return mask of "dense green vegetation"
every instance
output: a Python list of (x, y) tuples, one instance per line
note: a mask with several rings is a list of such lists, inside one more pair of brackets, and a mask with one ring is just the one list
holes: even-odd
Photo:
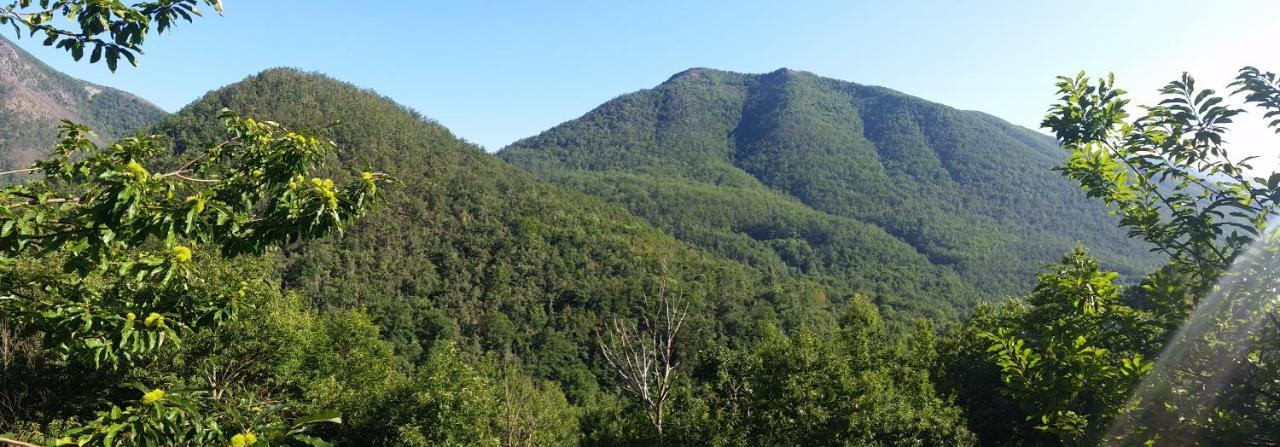
[[(1163, 101), (1131, 119), (1125, 107), (1127, 100), (1110, 77), (1093, 81), (1081, 75), (1058, 82), (1061, 97), (1044, 121), (1071, 154), (1059, 170), (1121, 215), (1121, 226), (1169, 256), (1169, 262), (1137, 285), (1123, 289), (1084, 250), (1076, 250), (1041, 275), (1031, 296), (996, 308), (985, 307), (944, 339), (939, 388), (968, 410), (970, 428), (987, 445), (1268, 445), (1277, 437), (1277, 349), (1280, 345), (1280, 319), (1276, 305), (1278, 234), (1268, 221), (1280, 196), (1280, 174), (1249, 175), (1249, 159), (1234, 159), (1224, 144), (1231, 119), (1245, 110), (1230, 108), (1214, 90), (1199, 88), (1188, 74), (1162, 88)], [(1280, 85), (1275, 74), (1245, 67), (1232, 85), (1239, 96), (1267, 116), (1280, 115)]]
[[(0, 192), (0, 444), (22, 446), (204, 445), (729, 446), (792, 445), (881, 446), (1271, 445), (1278, 436), (1280, 233), (1266, 226), (1280, 197), (1280, 174), (1255, 178), (1222, 144), (1232, 117), (1242, 113), (1186, 75), (1162, 90), (1166, 100), (1130, 120), (1123, 93), (1108, 79), (1060, 78), (1060, 99), (1043, 122), (1067, 151), (1064, 164), (1044, 138), (978, 113), (960, 112), (893, 92), (786, 71), (756, 76), (693, 69), (654, 89), (625, 97), (503, 153), (524, 172), (385, 98), (320, 75), (276, 68), (215, 91), (139, 135), (98, 146), (86, 126), (66, 123), (50, 156), (29, 169), (38, 174)], [(191, 13), (198, 0), (165, 0), (128, 7), (116, 1), (66, 0), (0, 6), (0, 18), (43, 33), (77, 59), (134, 60), (145, 35)], [(1275, 74), (1245, 67), (1231, 87), (1270, 118), (1280, 114), (1280, 82)], [(1051, 165), (1084, 191), (1069, 190), (1040, 170)], [(1085, 222), (1101, 205), (1119, 217), (1105, 222)], [(42, 15), (56, 13), (79, 28), (57, 29)], [(1138, 250), (1149, 245), (1166, 258), (1162, 267)], [(1039, 257), (1055, 251), (1061, 261), (1038, 268)], [(1023, 289), (1022, 299), (980, 303)]]
[[(142, 374), (158, 374), (205, 388), (215, 378), (255, 396), (277, 396), (299, 409), (342, 411), (344, 424), (321, 429), (327, 439), (378, 444), (609, 445), (646, 443), (654, 438), (637, 403), (627, 398), (600, 357), (593, 334), (606, 317), (633, 318), (649, 311), (646, 298), (662, 290), (675, 292), (690, 310), (679, 340), (679, 392), (672, 406), (670, 439), (719, 439), (713, 421), (755, 417), (736, 410), (750, 395), (724, 402), (716, 377), (745, 373), (751, 362), (792, 362), (772, 356), (794, 354), (776, 343), (812, 343), (819, 331), (837, 328), (834, 313), (850, 300), (813, 281), (762, 271), (686, 246), (615, 206), (543, 183), (451, 135), (446, 129), (376, 95), (320, 76), (288, 70), (272, 70), (212, 93), (154, 128), (174, 141), (175, 165), (223, 132), (214, 116), (225, 106), (253, 116), (286, 116), (292, 128), (318, 128), (340, 121), (327, 133), (341, 149), (338, 164), (325, 172), (340, 183), (355, 180), (367, 166), (381, 166), (397, 184), (380, 188), (385, 202), (344, 234), (289, 248), (268, 263), (289, 294), (272, 293), (260, 306), (292, 317), (266, 318), (258, 313), (235, 322), (254, 329), (209, 332), (207, 342), (188, 342), (166, 362), (149, 365)], [(894, 359), (908, 355), (890, 329), (876, 329), (856, 343), (876, 346), (876, 359), (862, 364), (897, 365), (866, 379), (844, 358), (865, 354), (846, 345), (812, 346), (818, 361), (843, 374), (829, 385), (849, 395), (876, 388), (874, 399), (895, 402), (891, 409), (866, 408), (858, 420), (913, 420), (918, 413), (948, 423), (875, 433), (853, 420), (831, 426), (789, 429), (792, 439), (879, 437), (901, 446), (925, 439), (970, 439), (957, 420), (958, 411), (933, 394), (923, 369)], [(40, 383), (26, 395), (60, 411), (17, 416), (9, 421), (30, 421), (49, 431), (86, 409), (57, 407)], [(766, 395), (775, 402), (806, 398), (800, 389), (780, 389)], [(714, 441), (723, 445), (751, 445), (769, 434)], [(128, 378), (108, 376), (94, 386), (108, 391)], [(877, 321), (876, 310), (861, 306), (862, 318)], [(26, 371), (16, 364), (7, 377), (15, 381)], [(298, 308), (300, 296), (317, 312)]]
[(738, 351), (722, 350), (707, 380), (705, 396), (689, 405), (694, 418), (689, 439), (681, 440), (680, 445), (748, 446), (775, 445), (841, 446), (850, 445), (971, 445), (975, 438), (965, 427), (961, 411), (935, 393), (927, 371), (934, 366), (934, 327), (921, 323), (899, 345), (885, 342), (895, 337), (888, 333), (873, 304), (855, 300), (844, 310), (837, 324), (826, 328), (803, 327), (788, 335), (771, 329), (754, 345)]
[[(189, 156), (174, 170), (152, 172), (155, 157), (170, 152), (158, 136), (131, 137), (101, 149), (89, 139), (89, 128), (72, 124), (63, 125), (60, 142), (50, 158), (35, 163), (39, 178), (0, 190), (0, 210), (5, 222), (0, 232), (0, 282), (7, 293), (0, 304), (4, 333), (3, 392), (14, 421), (41, 407), (56, 415), (72, 407), (71, 418), (38, 421), (35, 434), (55, 444), (205, 445), (261, 436), (264, 442), (308, 441), (308, 424), (336, 419), (336, 414), (293, 419), (283, 405), (262, 409), (266, 403), (251, 396), (182, 388), (181, 377), (153, 376), (130, 384), (142, 398), (90, 397), (110, 389), (97, 387), (50, 401), (49, 391), (65, 393), (68, 389), (26, 389), (28, 375), (76, 380), (77, 373), (121, 377), (144, 374), (167, 349), (180, 349), (187, 335), (218, 331), (240, 313), (259, 310), (241, 301), (250, 293), (247, 274), (229, 276), (224, 269), (199, 268), (194, 261), (207, 256), (224, 258), (259, 255), (274, 246), (337, 232), (361, 215), (373, 200), (382, 175), (366, 171), (357, 182), (338, 188), (332, 180), (310, 176), (314, 167), (332, 154), (332, 142), (222, 111), (223, 137)], [(77, 406), (57, 404), (78, 397)]]
[(330, 135), (345, 151), (339, 155), (344, 165), (331, 173), (338, 179), (355, 175), (366, 166), (381, 166), (398, 183), (384, 191), (385, 203), (343, 237), (319, 240), (289, 251), (279, 270), (286, 285), (302, 292), (319, 307), (364, 310), (384, 327), (387, 337), (407, 359), (418, 359), (440, 341), (452, 341), (472, 352), (490, 351), (523, 359), (538, 376), (559, 378), (573, 395), (582, 396), (596, 389), (596, 380), (588, 364), (595, 324), (603, 315), (633, 313), (641, 297), (662, 281), (673, 281), (697, 306), (690, 333), (708, 348), (720, 344), (719, 337), (751, 333), (756, 320), (791, 325), (821, 317), (829, 304), (823, 288), (803, 281), (775, 280), (752, 269), (690, 249), (616, 207), (547, 185), (454, 137), (444, 128), (375, 94), (321, 76), (288, 70), (272, 70), (212, 93), (163, 122), (156, 131), (172, 136), (180, 150), (216, 131), (209, 114), (224, 107), (258, 116), (287, 116), (295, 126), (316, 128), (340, 121)]
[(1102, 208), (1051, 170), (1063, 157), (1054, 140), (980, 113), (960, 111), (882, 88), (858, 85), (785, 69), (760, 76), (697, 68), (678, 74), (656, 88), (618, 97), (584, 116), (503, 149), (501, 157), (546, 179), (615, 202), (686, 242), (769, 271), (791, 271), (843, 290), (854, 290), (917, 314), (950, 315), (983, 299), (998, 299), (1026, 291), (1035, 270), (1081, 242), (1095, 249), (1095, 255), (1133, 279), (1156, 265), (1143, 244), (1128, 240)]
[[(286, 286), (300, 291), (321, 309), (361, 309), (376, 321), (402, 357), (414, 363), (430, 363), (430, 354), (446, 343), (473, 360), (488, 355), (538, 380), (554, 380), (573, 404), (584, 406), (583, 435), (604, 445), (647, 439), (644, 422), (619, 426), (618, 414), (636, 414), (634, 404), (622, 398), (597, 351), (593, 334), (603, 318), (632, 316), (645, 312), (645, 298), (661, 290), (676, 290), (692, 309), (679, 346), (683, 370), (707, 369), (721, 349), (749, 345), (773, 328), (824, 327), (834, 320), (830, 309), (842, 306), (849, 296), (834, 296), (822, 285), (788, 276), (776, 276), (688, 247), (616, 207), (544, 183), (453, 137), (447, 130), (376, 95), (320, 76), (287, 70), (272, 70), (211, 94), (167, 120), (157, 129), (174, 137), (180, 151), (186, 141), (201, 141), (212, 128), (207, 114), (224, 106), (258, 116), (289, 116), (294, 126), (317, 127), (340, 120), (331, 137), (349, 151), (340, 155), (352, 171), (332, 173), (340, 179), (367, 164), (382, 167), (400, 184), (385, 190), (386, 203), (342, 238), (320, 240), (290, 251), (279, 265)], [(674, 410), (677, 426), (684, 411)], [(891, 337), (878, 342), (893, 344)]]

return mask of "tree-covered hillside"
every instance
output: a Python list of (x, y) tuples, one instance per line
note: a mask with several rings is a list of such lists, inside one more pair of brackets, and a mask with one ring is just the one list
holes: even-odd
[[(614, 99), (584, 116), (507, 147), (501, 157), (544, 178), (621, 205), (685, 241), (766, 270), (790, 270), (843, 289), (869, 291), (885, 302), (926, 299), (966, 303), (1024, 292), (1036, 270), (1080, 242), (1092, 247), (1095, 255), (1131, 278), (1151, 269), (1157, 261), (1141, 243), (1128, 239), (1100, 204), (1089, 202), (1080, 190), (1052, 170), (1065, 156), (1053, 139), (978, 112), (962, 111), (879, 87), (864, 86), (784, 69), (760, 76), (694, 68), (676, 75), (662, 85)], [(927, 281), (948, 282), (955, 275), (982, 293), (960, 296)]]
[[(56, 334), (33, 331), (54, 314), (33, 312), (0, 335), (17, 341), (29, 356), (0, 362), (0, 398), (19, 403), (19, 411), (0, 412), (0, 439), (30, 439), (61, 446), (65, 435), (95, 446), (122, 432), (110, 425), (124, 417), (147, 421), (128, 430), (130, 439), (153, 436), (147, 445), (173, 445), (175, 439), (229, 440), (229, 445), (257, 445), (297, 421), (336, 421), (296, 435), (299, 440), (313, 435), (345, 445), (847, 445), (968, 445), (974, 442), (958, 408), (936, 393), (928, 380), (935, 329), (923, 321), (908, 332), (901, 316), (886, 322), (872, 303), (785, 271), (762, 270), (685, 244), (615, 205), (535, 178), (451, 134), (446, 128), (371, 92), (315, 74), (277, 68), (212, 92), (151, 129), (166, 138), (145, 137), (147, 155), (166, 152), (160, 141), (171, 140), (176, 154), (142, 162), (98, 154), (135, 150), (124, 144), (93, 151), (111, 171), (88, 181), (136, 183), (176, 210), (155, 207), (162, 217), (140, 216), (162, 235), (171, 213), (199, 217), (215, 241), (224, 230), (249, 236), (248, 244), (294, 239), (286, 233), (262, 231), (250, 212), (224, 223), (228, 203), (203, 200), (198, 188), (255, 187), (252, 178), (276, 178), (270, 189), (326, 209), (347, 209), (355, 196), (385, 199), (346, 231), (259, 256), (213, 256), (212, 250), (175, 245), (156, 266), (179, 265), (200, 291), (175, 294), (240, 309), (199, 330), (184, 330), (182, 315), (138, 314), (106, 308), (104, 320), (122, 325), (126, 338), (138, 320), (150, 332), (172, 322), (185, 343), (154, 344), (123, 371), (98, 369), (58, 356)], [(339, 153), (326, 169), (290, 177), (250, 166), (228, 180), (217, 162), (192, 165), (188, 160), (217, 160), (226, 146), (247, 147), (245, 157), (273, 167), (298, 157), (300, 147), (331, 145), (303, 134), (330, 137)], [(0, 270), (6, 284), (38, 285), (59, 268), (59, 257), (31, 257)], [(971, 294), (952, 276), (917, 281), (953, 297)], [(864, 238), (863, 229), (816, 216), (835, 235)], [(310, 211), (266, 214), (284, 222), (309, 222)], [(236, 205), (247, 208), (293, 203), (250, 196)], [(220, 407), (215, 412), (184, 411), (190, 396)], [(240, 409), (270, 407), (249, 424), (235, 419)], [(661, 398), (637, 391), (660, 380)], [(263, 129), (293, 129), (279, 139), (259, 134)], [(666, 366), (662, 379), (650, 374), (655, 362)], [(20, 184), (7, 197), (28, 201)], [(198, 427), (189, 421), (216, 421), (216, 430)], [(908, 271), (896, 266), (884, 274), (907, 278)], [(123, 298), (161, 300), (144, 291)], [(917, 263), (921, 276), (943, 273)], [(84, 342), (90, 355), (105, 344)], [(170, 182), (188, 186), (163, 193)], [(665, 338), (660, 356), (651, 344)], [(642, 372), (643, 386), (628, 380)], [(113, 401), (132, 405), (117, 412)]]
[[(653, 89), (629, 95), (494, 156), (388, 98), (318, 74), (275, 68), (209, 93), (183, 110), (121, 138), (119, 129), (150, 123), (144, 102), (60, 76), (0, 39), (0, 111), (27, 121), (0, 121), (0, 144), (59, 117), (81, 119), (106, 130), (64, 120), (53, 144), (1, 155), (30, 168), (0, 171), (0, 427), (0, 445), (17, 447), (326, 446), (625, 447), (712, 446), (1054, 447), (1103, 445), (1278, 445), (1280, 430), (1280, 226), (1280, 173), (1262, 174), (1229, 143), (1235, 117), (1248, 112), (1280, 117), (1280, 74), (1244, 66), (1222, 97), (1187, 73), (1162, 87), (1158, 104), (1134, 107), (1113, 77), (1061, 76), (1043, 124), (1057, 141), (979, 113), (959, 111), (891, 91), (784, 70), (762, 76), (692, 69)], [(115, 71), (121, 59), (135, 64), (148, 35), (222, 7), (222, 0), (160, 0), (129, 5), (113, 0), (0, 0), (0, 29), (45, 36), (42, 44)]]
[(88, 125), (93, 128), (103, 142), (113, 141), (127, 133), (155, 122), (165, 115), (164, 111), (137, 96), (118, 90), (81, 81), (52, 69), (0, 35), (0, 130), (0, 170), (27, 168), (30, 163), (47, 155), (56, 141), (58, 124), (65, 119)]
[(215, 113), (224, 106), (250, 116), (277, 117), (294, 128), (329, 126), (342, 152), (334, 175), (340, 179), (373, 165), (400, 182), (384, 189), (386, 202), (343, 237), (323, 239), (295, 249), (280, 268), (286, 285), (297, 289), (319, 306), (363, 309), (383, 327), (384, 333), (409, 359), (417, 358), (439, 340), (454, 340), (476, 352), (490, 350), (520, 361), (536, 375), (562, 381), (571, 396), (589, 395), (598, 383), (589, 361), (595, 356), (593, 332), (605, 315), (633, 313), (661, 289), (688, 296), (696, 304), (688, 334), (696, 353), (755, 332), (761, 323), (793, 324), (829, 320), (827, 289), (813, 283), (773, 276), (685, 245), (611, 204), (544, 183), (451, 134), (447, 129), (376, 94), (318, 75), (278, 68), (210, 93), (163, 122), (158, 131), (173, 136), (180, 151), (188, 141), (203, 141), (217, 132)]

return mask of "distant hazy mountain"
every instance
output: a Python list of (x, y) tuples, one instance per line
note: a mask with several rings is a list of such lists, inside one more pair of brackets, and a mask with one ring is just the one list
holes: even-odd
[(126, 92), (85, 82), (55, 71), (8, 40), (0, 36), (0, 168), (9, 169), (22, 168), (48, 154), (56, 140), (57, 127), (63, 119), (91, 126), (104, 142), (111, 141), (128, 132), (154, 122), (164, 116), (165, 112), (147, 101)]
[(621, 205), (681, 239), (760, 268), (789, 270), (837, 286), (879, 293), (878, 299), (890, 302), (919, 299), (921, 275), (942, 279), (952, 272), (981, 292), (979, 296), (935, 296), (930, 298), (960, 303), (1026, 291), (1039, 267), (1056, 259), (1079, 241), (1113, 268), (1129, 274), (1143, 273), (1157, 263), (1146, 247), (1126, 237), (1100, 204), (1087, 199), (1077, 187), (1052, 170), (1066, 156), (1053, 139), (980, 112), (958, 110), (884, 88), (856, 84), (785, 69), (757, 75), (694, 68), (678, 74), (656, 87), (615, 98), (582, 117), (506, 147), (499, 156), (544, 178)]

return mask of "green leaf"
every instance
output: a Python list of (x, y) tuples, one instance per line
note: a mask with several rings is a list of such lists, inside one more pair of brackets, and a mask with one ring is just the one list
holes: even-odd
[(340, 413), (336, 411), (324, 411), (303, 417), (294, 421), (294, 427), (318, 423), (342, 423), (342, 418)]

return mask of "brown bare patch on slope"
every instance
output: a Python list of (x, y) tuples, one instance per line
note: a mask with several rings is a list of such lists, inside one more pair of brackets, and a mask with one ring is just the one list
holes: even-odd
[(56, 140), (57, 127), (63, 119), (90, 125), (100, 136), (99, 142), (114, 140), (126, 132), (152, 123), (164, 115), (163, 111), (143, 99), (121, 91), (80, 81), (50, 68), (6, 39), (0, 37), (0, 168), (9, 169), (24, 167), (47, 154)]

